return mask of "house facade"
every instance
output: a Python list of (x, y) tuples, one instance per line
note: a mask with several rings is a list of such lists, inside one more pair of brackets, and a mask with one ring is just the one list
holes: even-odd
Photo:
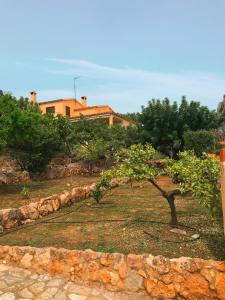
[(109, 126), (114, 126), (112, 125), (118, 124), (124, 127), (132, 126), (136, 125), (134, 121), (130, 120), (119, 114), (114, 112), (110, 106), (104, 105), (90, 106), (87, 104), (87, 100), (86, 96), (81, 97), (81, 100), (79, 101), (73, 98), (65, 99), (58, 99), (54, 100), (37, 102), (37, 94), (34, 90), (31, 93), (31, 102), (38, 103), (40, 108), (43, 113), (51, 113), (55, 115), (61, 115), (70, 118), (71, 122), (75, 122), (79, 120), (83, 116), (89, 119), (101, 119), (105, 121)]

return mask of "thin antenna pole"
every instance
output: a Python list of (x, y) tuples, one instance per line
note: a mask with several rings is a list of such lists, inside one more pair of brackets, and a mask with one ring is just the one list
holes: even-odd
[(76, 81), (79, 77), (80, 79), (80, 76), (75, 77), (73, 78), (74, 80), (74, 91), (75, 101), (77, 99), (76, 94)]

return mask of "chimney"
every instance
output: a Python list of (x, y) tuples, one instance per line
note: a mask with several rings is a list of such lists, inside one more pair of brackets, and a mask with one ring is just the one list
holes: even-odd
[(81, 102), (84, 107), (88, 106), (87, 105), (87, 97), (85, 96), (83, 96), (81, 97), (82, 101)]
[(36, 97), (37, 93), (35, 91), (31, 91), (33, 92), (30, 92), (31, 96), (30, 100), (32, 103), (36, 103)]

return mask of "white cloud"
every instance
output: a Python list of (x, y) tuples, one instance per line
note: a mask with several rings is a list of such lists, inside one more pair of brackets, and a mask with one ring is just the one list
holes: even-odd
[[(147, 101), (153, 98), (160, 98), (169, 97), (170, 99), (179, 101), (182, 95), (186, 95), (188, 99), (192, 99), (200, 101), (211, 108), (216, 108), (218, 102), (222, 97), (225, 92), (225, 77), (212, 73), (199, 72), (179, 73), (180, 74), (161, 72), (153, 72), (141, 69), (127, 68), (115, 68), (97, 64), (84, 60), (68, 59), (52, 58), (47, 60), (53, 63), (54, 68), (47, 70), (50, 73), (58, 75), (66, 75), (71, 76), (78, 75), (83, 77), (87, 83), (84, 93), (88, 96), (90, 104), (106, 104), (110, 105), (117, 111), (123, 112), (140, 110), (141, 105), (146, 105)], [(41, 90), (39, 94), (40, 99), (50, 100), (51, 99), (65, 97), (73, 97), (73, 92), (68, 90), (59, 90)], [(55, 63), (61, 69), (55, 69)]]

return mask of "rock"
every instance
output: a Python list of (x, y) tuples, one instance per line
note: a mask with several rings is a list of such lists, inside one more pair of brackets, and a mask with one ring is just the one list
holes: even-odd
[(40, 299), (45, 300), (55, 299), (54, 298), (54, 296), (57, 292), (57, 288), (55, 287), (48, 287), (48, 289), (47, 287), (41, 295), (40, 293)]
[(28, 253), (26, 253), (21, 260), (21, 265), (26, 268), (30, 268), (32, 264), (31, 262), (33, 258), (33, 256)]
[(200, 238), (200, 234), (197, 233), (192, 235), (191, 236), (192, 239), (196, 239)]
[(19, 208), (20, 211), (23, 216), (23, 219), (29, 219), (34, 220), (38, 218), (39, 217), (39, 213), (37, 207), (38, 207), (38, 203), (36, 202), (32, 202), (34, 203), (31, 203), (27, 205), (25, 205)]
[(215, 285), (218, 297), (220, 298), (218, 299), (225, 299), (225, 275), (224, 273), (218, 272), (216, 276), (216, 281)]
[(44, 198), (43, 198), (39, 200), (38, 205), (38, 212), (43, 216), (44, 216), (54, 211), (52, 204), (52, 196)]
[(192, 274), (191, 275), (190, 273), (186, 275), (185, 280), (185, 289), (186, 291), (179, 293), (184, 297), (186, 297), (186, 293), (187, 291), (189, 295), (192, 295), (192, 298), (195, 299), (209, 298), (210, 296), (209, 284), (207, 280), (201, 275), (196, 273)]
[(72, 197), (72, 195), (67, 191), (66, 190), (63, 194), (59, 195), (60, 204), (61, 206), (65, 206), (68, 205)]
[(34, 220), (28, 219), (24, 221), (22, 221), (22, 224), (27, 225), (25, 224), (30, 224), (34, 222)]
[(40, 281), (38, 281), (36, 282), (30, 286), (29, 285), (29, 290), (35, 295), (36, 295), (44, 291), (45, 285), (45, 283)]
[(22, 219), (23, 221), (23, 216), (20, 211), (19, 209), (5, 209), (3, 210), (2, 211), (2, 225), (3, 227), (8, 229), (9, 228), (15, 227), (21, 224)]
[(0, 234), (3, 233), (4, 229), (3, 226), (0, 225)]
[(160, 274), (161, 275), (163, 275), (169, 273), (170, 269), (170, 260), (162, 256), (157, 256), (153, 258), (152, 262), (152, 266), (156, 272)]
[(60, 200), (58, 196), (56, 195), (54, 195), (52, 201), (52, 206), (54, 211), (57, 211), (60, 207)]
[(17, 161), (13, 159), (9, 156), (0, 156), (0, 185), (3, 184), (12, 184), (26, 182), (30, 180), (29, 173), (25, 171), (22, 170), (21, 167)]
[(8, 182), (8, 176), (7, 178), (6, 174), (2, 173), (0, 173), (0, 184), (7, 184)]
[(132, 268), (141, 269), (142, 267), (142, 259), (140, 255), (130, 254), (127, 257), (127, 262), (128, 266)]
[(33, 294), (26, 288), (23, 289), (23, 290), (19, 292), (19, 295), (24, 298), (27, 299), (33, 299)]
[(12, 293), (5, 293), (1, 295), (0, 296), (0, 300), (15, 300), (16, 299), (14, 294)]
[[(149, 295), (153, 297), (157, 297), (157, 299), (174, 299), (176, 295), (172, 284), (170, 285), (166, 285), (154, 278), (150, 279), (146, 279), (144, 280), (144, 284), (145, 288)], [(195, 299), (200, 299), (198, 298), (192, 298)]]
[(128, 290), (134, 292), (138, 291), (139, 289), (143, 289), (143, 277), (138, 274), (135, 270), (129, 270), (127, 276), (125, 280), (125, 285)]
[(113, 261), (113, 255), (105, 253), (104, 253), (101, 255), (100, 262), (103, 266), (108, 266), (112, 265)]

